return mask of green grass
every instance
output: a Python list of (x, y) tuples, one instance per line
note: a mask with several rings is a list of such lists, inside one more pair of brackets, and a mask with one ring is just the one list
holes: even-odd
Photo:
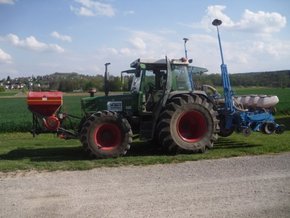
[(281, 135), (266, 135), (258, 133), (253, 133), (250, 137), (245, 137), (240, 134), (234, 134), (227, 138), (219, 138), (213, 149), (204, 154), (180, 154), (173, 156), (168, 156), (162, 153), (156, 145), (144, 142), (134, 141), (126, 156), (112, 159), (93, 159), (89, 157), (82, 148), (78, 140), (69, 140), (67, 141), (59, 139), (51, 134), (45, 134), (37, 136), (34, 138), (28, 133), (4, 133), (0, 134), (1, 139), (0, 144), (0, 171), (5, 172), (19, 170), (46, 170), (50, 171), (59, 170), (85, 170), (100, 167), (107, 167), (133, 165), (148, 165), (153, 164), (176, 163), (187, 161), (194, 161), (204, 159), (212, 159), (251, 155), (270, 154), (290, 151), (290, 116), (278, 117), (278, 121), (286, 125), (287, 131)]
[(23, 131), (29, 131), (29, 128), (31, 125), (32, 114), (28, 111), (26, 104), (26, 98), (1, 98), (0, 101), (0, 109), (1, 113), (0, 122), (0, 132), (4, 132)]
[[(0, 122), (0, 132), (26, 132), (30, 130), (32, 125), (32, 114), (27, 108), (26, 98), (20, 97), (21, 98), (16, 98), (0, 98), (0, 109), (1, 113)], [(80, 98), (81, 100), (82, 96), (64, 96), (63, 110), (71, 114), (79, 116), (81, 115)]]
[(6, 90), (8, 91), (0, 92), (0, 97), (5, 97), (17, 95), (16, 94), (20, 91), (16, 90)]

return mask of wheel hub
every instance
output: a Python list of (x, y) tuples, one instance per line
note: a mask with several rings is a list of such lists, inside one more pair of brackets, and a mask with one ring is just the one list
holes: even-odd
[(106, 123), (101, 125), (96, 128), (95, 133), (95, 142), (99, 147), (101, 149), (106, 150), (110, 150), (114, 148), (115, 148), (121, 144), (121, 132), (119, 128), (116, 124), (108, 123)]
[(197, 111), (187, 111), (189, 112), (184, 112), (179, 118), (177, 124), (177, 128), (178, 134), (182, 139), (183, 140), (189, 143), (193, 143), (198, 141), (201, 140), (208, 130), (206, 120), (203, 114)]

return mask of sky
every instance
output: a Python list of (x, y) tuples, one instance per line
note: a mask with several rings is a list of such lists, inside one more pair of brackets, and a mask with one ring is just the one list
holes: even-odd
[(189, 58), (193, 58), (193, 65), (207, 68), (210, 73), (220, 73), (220, 57), (216, 29), (211, 23), (214, 18), (222, 20), (222, 24), (219, 28), (221, 36), (225, 61), (230, 73), (236, 73), (281, 70), (290, 69), (290, 36), (289, 17), (290, 1), (285, 0), (192, 0), (51, 0), (0, 0), (0, 79), (10, 76), (11, 78), (52, 74), (56, 72), (75, 72), (90, 75), (103, 74), (105, 70), (105, 63), (110, 62), (109, 71), (112, 75), (119, 75), (122, 70), (130, 69), (130, 63), (139, 58), (180, 58), (184, 56), (184, 43), (183, 38), (188, 38), (186, 45)]

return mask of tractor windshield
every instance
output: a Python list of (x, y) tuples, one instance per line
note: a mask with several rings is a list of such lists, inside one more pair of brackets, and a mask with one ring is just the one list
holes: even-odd
[(172, 90), (176, 91), (178, 90), (182, 91), (183, 90), (192, 90), (191, 84), (190, 82), (188, 70), (188, 66), (187, 65), (173, 64), (171, 65), (172, 75)]

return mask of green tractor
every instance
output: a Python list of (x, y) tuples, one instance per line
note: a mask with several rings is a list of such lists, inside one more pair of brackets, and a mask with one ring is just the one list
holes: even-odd
[(219, 125), (217, 109), (215, 105), (214, 98), (205, 90), (209, 88), (214, 92), (216, 91), (212, 88), (207, 86), (200, 90), (194, 90), (192, 82), (191, 76), (194, 71), (205, 71), (207, 69), (190, 66), (187, 59), (174, 59), (170, 60), (166, 58), (164, 59), (138, 59), (130, 64), (131, 69), (122, 72), (122, 75), (128, 74), (133, 76), (130, 92), (119, 95), (111, 95), (101, 96), (94, 96), (94, 90), (91, 90), (91, 97), (86, 97), (81, 100), (81, 107), (84, 115), (80, 121), (76, 131), (65, 130), (62, 126), (62, 122), (68, 115), (59, 111), (62, 103), (62, 96), (57, 92), (30, 92), (28, 95), (28, 104), (29, 108), (33, 113), (33, 133), (39, 133), (39, 128), (45, 129), (56, 133), (63, 138), (79, 138), (84, 148), (98, 158), (104, 158), (117, 157), (126, 154), (132, 141), (133, 134), (138, 134), (141, 140), (154, 140), (154, 143), (158, 144), (165, 150), (172, 153), (182, 150), (196, 152), (204, 152), (207, 148), (211, 148), (216, 140), (219, 132)]

